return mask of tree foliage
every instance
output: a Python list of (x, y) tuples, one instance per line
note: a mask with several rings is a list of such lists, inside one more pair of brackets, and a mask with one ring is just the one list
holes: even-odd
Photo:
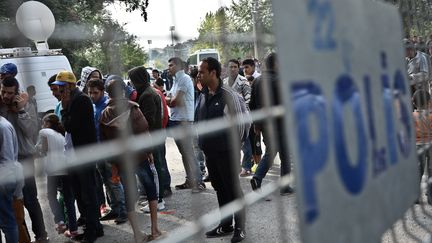
[[(193, 47), (192, 51), (200, 49), (211, 48), (217, 48), (222, 55), (222, 61), (232, 58), (245, 57), (252, 57), (254, 53), (253, 31), (254, 25), (254, 13), (255, 15), (255, 26), (259, 37), (265, 34), (272, 35), (273, 16), (270, 0), (241, 0), (237, 2), (233, 2), (229, 8), (221, 8), (215, 12), (207, 13), (199, 28), (199, 36), (197, 42)], [(261, 43), (261, 51), (258, 56), (263, 56), (267, 49), (273, 49), (273, 45), (269, 46)]]

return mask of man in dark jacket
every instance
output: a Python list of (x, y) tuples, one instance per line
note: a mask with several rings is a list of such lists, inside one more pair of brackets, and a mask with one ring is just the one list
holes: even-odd
[[(140, 66), (129, 70), (128, 74), (131, 81), (135, 87), (137, 91), (138, 97), (138, 103), (141, 111), (144, 115), (148, 123), (150, 132), (162, 129), (162, 120), (163, 116), (162, 107), (162, 101), (160, 96), (156, 92), (150, 84), (150, 76), (144, 66)], [(169, 175), (168, 169), (166, 164), (163, 164), (162, 153), (162, 146), (158, 146), (153, 149), (152, 154), (153, 152), (154, 163), (157, 170), (159, 182), (159, 190), (158, 211), (165, 209), (163, 198), (164, 192), (164, 178), (167, 178)], [(148, 210), (143, 210), (149, 212), (149, 208)]]
[[(94, 120), (93, 106), (90, 98), (76, 87), (76, 77), (72, 72), (62, 71), (57, 74), (56, 81), (52, 84), (58, 85), (61, 93), (62, 110), (61, 112), (63, 125), (66, 131), (66, 150), (70, 150), (74, 149), (97, 142), (96, 130)], [(75, 239), (84, 242), (94, 242), (97, 237), (103, 236), (103, 231), (102, 226), (99, 221), (99, 210), (96, 197), (95, 178), (96, 168), (94, 164), (86, 165), (78, 169), (71, 171), (70, 176), (73, 183), (73, 190), (78, 203), (80, 204), (86, 219), (86, 226), (84, 234), (80, 235)]]
[[(283, 136), (285, 133), (283, 132), (285, 128), (282, 119), (278, 118), (275, 122), (274, 126), (267, 126), (267, 124), (257, 123), (254, 125), (255, 133), (258, 134), (262, 132), (263, 136), (263, 140), (266, 146), (266, 150), (264, 155), (260, 162), (254, 175), (250, 182), (253, 190), (255, 190), (261, 187), (261, 182), (270, 168), (273, 164), (275, 157), (278, 151), (281, 162), (281, 176), (289, 174), (291, 170), (290, 159), (289, 153), (287, 149), (287, 138)], [(252, 92), (250, 104), (250, 110), (256, 110), (266, 108), (273, 106), (283, 104), (279, 92), (279, 83), (277, 71), (277, 61), (275, 53), (270, 53), (266, 59), (266, 66), (267, 70), (260, 76), (256, 78), (252, 86)], [(263, 87), (264, 85), (268, 86), (270, 94), (268, 94), (269, 99), (267, 103), (263, 93), (264, 92)], [(289, 186), (281, 190), (281, 195), (293, 193), (293, 189)], [(273, 134), (270, 129), (274, 129)]]
[[(243, 193), (240, 187), (238, 175), (240, 156), (240, 139), (245, 137), (250, 126), (246, 126), (243, 124), (236, 127), (240, 137), (234, 136), (237, 140), (237, 144), (233, 144), (228, 130), (222, 131), (205, 137), (199, 136), (199, 144), (205, 155), (209, 175), (211, 183), (216, 192), (219, 205), (221, 207), (236, 199), (243, 197)], [(221, 70), (221, 65), (215, 58), (206, 58), (200, 63), (198, 77), (204, 87), (196, 105), (195, 120), (197, 122), (225, 117), (227, 112), (229, 117), (241, 115), (247, 111), (244, 101), (235, 91), (228, 87), (224, 86), (220, 78)], [(234, 232), (231, 242), (241, 242), (245, 237), (245, 213), (244, 209), (234, 215), (235, 226), (232, 225), (233, 216), (222, 220), (217, 227), (205, 233), (208, 238), (220, 237)]]

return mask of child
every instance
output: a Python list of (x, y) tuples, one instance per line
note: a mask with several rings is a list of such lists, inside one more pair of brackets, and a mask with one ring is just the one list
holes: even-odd
[[(65, 142), (64, 133), (64, 129), (58, 117), (53, 112), (45, 116), (42, 121), (43, 123), (42, 128), (39, 133), (38, 142), (35, 147), (40, 155), (45, 157), (45, 170), (48, 176), (47, 179), (47, 193), (49, 205), (53, 214), (57, 232), (71, 238), (78, 235), (74, 202), (72, 191), (65, 168), (66, 162), (66, 158), (64, 154), (64, 148)], [(57, 199), (57, 188), (61, 186), (68, 218), (68, 227), (66, 226), (64, 213)]]

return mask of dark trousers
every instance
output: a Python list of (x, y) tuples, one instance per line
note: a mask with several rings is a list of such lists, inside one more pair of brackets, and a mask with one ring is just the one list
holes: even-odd
[[(243, 197), (243, 193), (241, 189), (238, 175), (240, 155), (240, 152), (222, 151), (215, 152), (209, 151), (204, 151), (206, 158), (206, 163), (210, 180), (212, 185), (216, 192), (219, 205), (220, 208), (234, 200)], [(245, 229), (245, 209), (243, 209), (235, 214), (234, 213), (235, 228)], [(221, 220), (220, 225), (226, 227), (232, 225), (233, 216)]]
[(77, 170), (71, 172), (69, 177), (72, 185), (73, 192), (78, 204), (80, 204), (83, 211), (84, 215), (86, 219), (86, 226), (85, 233), (90, 236), (95, 236), (97, 230), (103, 229), (100, 223), (98, 215), (99, 215), (99, 209), (97, 201), (96, 191), (95, 166), (91, 166), (83, 167)]
[(58, 176), (47, 176), (47, 192), (49, 205), (54, 216), (54, 222), (58, 223), (61, 221), (66, 222), (64, 215), (64, 211), (57, 199), (57, 194), (59, 185), (63, 194), (64, 203), (66, 210), (68, 218), (68, 229), (71, 231), (76, 231), (77, 229), (76, 216), (75, 201), (72, 190), (72, 186), (68, 175), (62, 175)]
[[(42, 212), (41, 207), (39, 203), (37, 195), (38, 195), (37, 190), (35, 178), (36, 177), (32, 176), (25, 179), (25, 185), (23, 188), (24, 201), (24, 205), (28, 212), (32, 223), (32, 230), (35, 235), (36, 239), (43, 238), (47, 237), (47, 233), (45, 229), (44, 221)], [(32, 160), (30, 168), (34, 171), (34, 163)], [(22, 161), (31, 158), (18, 158)]]
[(264, 155), (257, 167), (254, 177), (262, 181), (273, 164), (277, 153), (279, 152), (279, 156), (281, 161), (280, 174), (282, 176), (291, 173), (291, 161), (288, 149), (286, 149), (287, 142), (286, 142), (288, 138), (284, 137), (284, 133), (280, 130), (275, 135), (274, 141), (270, 137), (267, 131), (263, 130), (262, 135), (263, 133), (263, 140), (266, 147)]

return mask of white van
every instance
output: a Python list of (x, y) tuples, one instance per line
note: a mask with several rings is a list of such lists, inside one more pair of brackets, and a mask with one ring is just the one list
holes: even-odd
[(18, 9), (16, 13), (16, 23), (19, 30), (29, 39), (35, 43), (36, 49), (34, 52), (30, 47), (18, 47), (14, 48), (0, 49), (0, 66), (6, 63), (14, 63), (17, 67), (18, 72), (16, 77), (20, 84), (20, 91), (26, 91), (27, 87), (31, 85), (35, 87), (36, 94), (35, 97), (40, 115), (48, 111), (53, 110), (58, 103), (57, 99), (53, 96), (47, 83), (49, 78), (55, 74), (63, 70), (71, 71), (71, 66), (67, 58), (62, 54), (60, 49), (49, 49), (47, 41), (55, 29), (55, 19), (50, 9), (45, 5), (37, 1), (25, 1)]
[(219, 62), (220, 60), (219, 52), (215, 49), (200, 49), (189, 56), (188, 61), (189, 65), (192, 66), (198, 66), (199, 62), (205, 58), (210, 57), (217, 59)]
[[(53, 96), (47, 83), (48, 79), (53, 75), (58, 73), (60, 71), (65, 70), (72, 71), (71, 66), (67, 58), (58, 50), (49, 50), (48, 54), (39, 56), (37, 53), (31, 52), (30, 48), (12, 48), (8, 49), (0, 49), (0, 66), (6, 63), (14, 63), (17, 67), (18, 72), (16, 78), (20, 82), (20, 91), (26, 91), (27, 87), (31, 85), (35, 86), (36, 93), (35, 97), (37, 104), (38, 112), (44, 113), (50, 110), (53, 110), (58, 102), (56, 98)], [(21, 50), (21, 54), (17, 54), (20, 52)]]

